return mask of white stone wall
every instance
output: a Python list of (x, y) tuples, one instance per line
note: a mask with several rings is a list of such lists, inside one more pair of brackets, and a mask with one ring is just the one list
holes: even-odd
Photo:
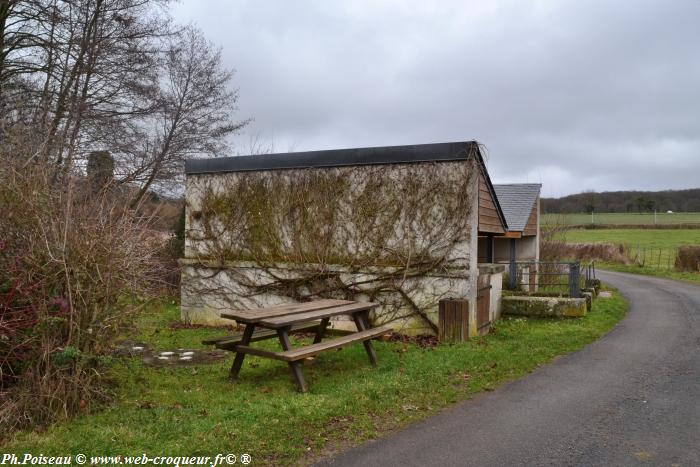
[[(539, 260), (539, 236), (528, 236), (513, 240), (515, 240), (516, 248), (516, 259), (519, 261), (534, 260)], [(510, 259), (510, 243), (512, 239), (506, 238), (496, 238), (494, 241), (494, 262), (508, 262)]]
[[(295, 302), (292, 298), (272, 292), (259, 294), (245, 285), (250, 281), (260, 284), (270, 283), (274, 281), (273, 277), (289, 277), (303, 276), (305, 269), (303, 265), (280, 265), (274, 268), (263, 269), (249, 262), (230, 263), (220, 267), (203, 266), (198, 262), (183, 260), (182, 265), (182, 289), (181, 316), (184, 322), (213, 325), (232, 324), (230, 320), (220, 318), (220, 313), (232, 309), (249, 309)], [(470, 274), (443, 274), (407, 279), (406, 289), (412, 299), (427, 315), (436, 324), (439, 299), (471, 296), (473, 289), (472, 280)], [(372, 299), (385, 305), (372, 312), (377, 323), (391, 322), (394, 328), (408, 334), (430, 333), (431, 329), (422, 319), (404, 317), (410, 310), (402, 310), (393, 305), (401, 299), (394, 294), (386, 294)], [(373, 269), (363, 273), (349, 273), (337, 267), (341, 279), (348, 282), (362, 282), (376, 279), (386, 272), (380, 269)], [(373, 298), (360, 291), (351, 298), (358, 301), (369, 301)], [(190, 288), (194, 283), (206, 283), (212, 293), (201, 293), (201, 287)], [(342, 317), (333, 324), (337, 327), (348, 328)], [(338, 296), (333, 298), (345, 299), (349, 297)]]
[[(277, 292), (253, 290), (246, 284), (254, 283), (264, 285), (274, 281), (272, 276), (290, 278), (321, 269), (338, 274), (345, 283), (371, 281), (383, 276), (388, 268), (372, 267), (358, 268), (335, 264), (276, 264), (263, 267), (253, 262), (212, 258), (210, 254), (211, 246), (207, 240), (197, 239), (189, 233), (199, 229), (191, 214), (202, 209), (200, 196), (204, 187), (224, 191), (228, 184), (246, 176), (246, 172), (232, 173), (189, 175), (186, 184), (186, 227), (188, 234), (186, 240), (185, 257), (182, 261), (182, 319), (193, 323), (232, 324), (219, 318), (221, 312), (235, 308), (246, 309), (295, 302), (294, 298)], [(418, 277), (404, 277), (405, 291), (433, 323), (437, 324), (438, 301), (443, 298), (461, 298), (470, 300), (471, 322), (474, 328), (469, 334), (475, 335), (476, 311), (477, 249), (478, 177), (470, 178), (469, 190), (462, 195), (469, 198), (470, 212), (456, 212), (451, 215), (465, 217), (469, 230), (461, 241), (450, 246), (449, 257), (451, 261), (448, 270), (433, 271)], [(395, 328), (407, 333), (420, 333), (431, 332), (430, 327), (421, 319), (414, 317), (407, 319), (402, 317), (411, 314), (412, 310), (396, 308), (400, 298), (389, 293), (375, 297), (364, 294), (361, 285), (353, 297), (333, 297), (384, 303), (374, 315), (376, 322), (384, 322), (391, 319)], [(474, 161), (429, 163), (430, 171), (426, 171), (426, 177), (438, 176), (456, 183), (465, 171), (465, 163), (470, 170)], [(387, 183), (400, 183), (402, 168), (397, 165), (382, 166), (368, 166), (367, 170), (380, 170)], [(307, 170), (332, 171), (336, 174), (346, 171), (349, 177), (358, 167), (306, 169)], [(396, 238), (391, 240), (398, 246), (402, 244), (401, 232), (396, 232)], [(283, 175), (294, 180), (295, 170), (283, 170)], [(229, 233), (222, 229), (221, 235), (224, 239)], [(421, 164), (412, 164), (413, 170)], [(338, 210), (347, 208), (339, 205)]]
[[(457, 184), (461, 183), (465, 173), (471, 173), (473, 161), (452, 161), (448, 162), (417, 164), (402, 164), (302, 169), (293, 169), (255, 172), (255, 174), (270, 177), (280, 177), (293, 183), (301, 171), (308, 172), (328, 173), (330, 176), (346, 178), (360, 193), (363, 183), (363, 174), (371, 170), (384, 180), (384, 184), (388, 186), (400, 184), (408, 167), (414, 174), (424, 170), (426, 180), (440, 179)], [(211, 240), (195, 239), (196, 233), (201, 231), (201, 224), (190, 214), (202, 211), (202, 195), (207, 188), (219, 193), (226, 193), (227, 187), (249, 177), (252, 172), (220, 173), (188, 175), (186, 181), (186, 230), (188, 234), (185, 241), (185, 258), (209, 258), (213, 249)], [(452, 245), (449, 258), (468, 268), (471, 262), (472, 241), (476, 243), (476, 233), (468, 241)], [(362, 246), (353, 244), (354, 231), (348, 230), (337, 234), (352, 254), (362, 253)], [(385, 239), (389, 248), (400, 249), (405, 246), (405, 239), (402, 231), (397, 231), (392, 235), (388, 235)], [(455, 216), (466, 217), (476, 227), (478, 200), (473, 200), (471, 213), (454, 212)], [(217, 242), (235, 244), (237, 240), (230, 238), (230, 234), (222, 224)], [(347, 202), (333, 207), (340, 213), (347, 215), (353, 204), (351, 199)], [(475, 175), (472, 179), (471, 198), (476, 198), (474, 194), (478, 182)], [(406, 218), (404, 227), (408, 225), (420, 234), (421, 226), (410, 225), (412, 220)], [(396, 203), (401, 203), (402, 199), (395, 199), (389, 209)], [(279, 237), (288, 241), (285, 232)], [(463, 197), (469, 197), (471, 193), (463, 193)]]

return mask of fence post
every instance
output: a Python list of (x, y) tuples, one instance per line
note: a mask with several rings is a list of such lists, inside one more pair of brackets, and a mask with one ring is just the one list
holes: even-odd
[(569, 273), (569, 278), (570, 298), (579, 298), (581, 293), (580, 286), (580, 263), (576, 262), (570, 264)]
[(509, 289), (512, 290), (516, 290), (517, 282), (517, 264), (515, 260), (515, 258), (511, 257), (510, 261), (509, 270)]
[(441, 342), (449, 342), (451, 343), (464, 341), (469, 338), (469, 303), (467, 300), (449, 299), (443, 299), (439, 301), (438, 326), (438, 340)]
[(585, 287), (589, 287), (590, 282), (591, 284), (592, 276), (592, 264), (590, 261), (585, 267), (585, 272), (584, 281)]

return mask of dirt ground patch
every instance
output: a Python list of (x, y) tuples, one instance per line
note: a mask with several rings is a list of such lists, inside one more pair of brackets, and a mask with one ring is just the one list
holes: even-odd
[(181, 366), (206, 363), (212, 363), (220, 360), (226, 357), (226, 352), (219, 350), (209, 350), (181, 348), (169, 350), (160, 350), (154, 349), (142, 342), (130, 341), (123, 341), (118, 344), (113, 353), (118, 356), (136, 358), (140, 358), (148, 365), (157, 367), (170, 366)]

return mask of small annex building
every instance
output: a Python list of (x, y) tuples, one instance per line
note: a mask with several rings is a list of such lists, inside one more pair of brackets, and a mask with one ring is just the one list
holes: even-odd
[(511, 232), (487, 171), (477, 141), (333, 150), (192, 160), (186, 162), (186, 231), (185, 254), (181, 261), (182, 319), (194, 323), (218, 323), (220, 313), (230, 308), (251, 308), (323, 298), (336, 298), (380, 302), (373, 318), (379, 323), (389, 323), (406, 333), (437, 332), (438, 302), (448, 298), (469, 300), (469, 334), (476, 335), (485, 320), (493, 320), (495, 299), (477, 321), (477, 298), (482, 290), (500, 298), (500, 272), (479, 266), (479, 236), (503, 238)]
[(479, 259), (483, 262), (508, 263), (513, 258), (517, 261), (539, 261), (540, 233), (540, 200), (541, 184), (523, 183), (525, 184), (497, 184), (493, 186), (497, 199), (506, 221), (507, 231), (501, 235), (494, 235), (483, 237), (479, 247)]

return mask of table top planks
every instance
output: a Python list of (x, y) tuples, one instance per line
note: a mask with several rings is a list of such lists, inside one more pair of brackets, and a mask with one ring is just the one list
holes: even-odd
[(271, 328), (278, 328), (290, 326), (309, 321), (321, 319), (341, 315), (350, 314), (371, 309), (376, 307), (380, 304), (369, 302), (352, 302), (348, 304), (321, 309), (297, 313), (280, 316), (261, 319), (258, 323), (263, 326)]
[(325, 309), (345, 305), (355, 304), (356, 302), (346, 300), (325, 299), (311, 302), (284, 304), (271, 307), (262, 308), (247, 310), (236, 310), (220, 314), (222, 318), (231, 319), (243, 323), (256, 323), (264, 319)]

